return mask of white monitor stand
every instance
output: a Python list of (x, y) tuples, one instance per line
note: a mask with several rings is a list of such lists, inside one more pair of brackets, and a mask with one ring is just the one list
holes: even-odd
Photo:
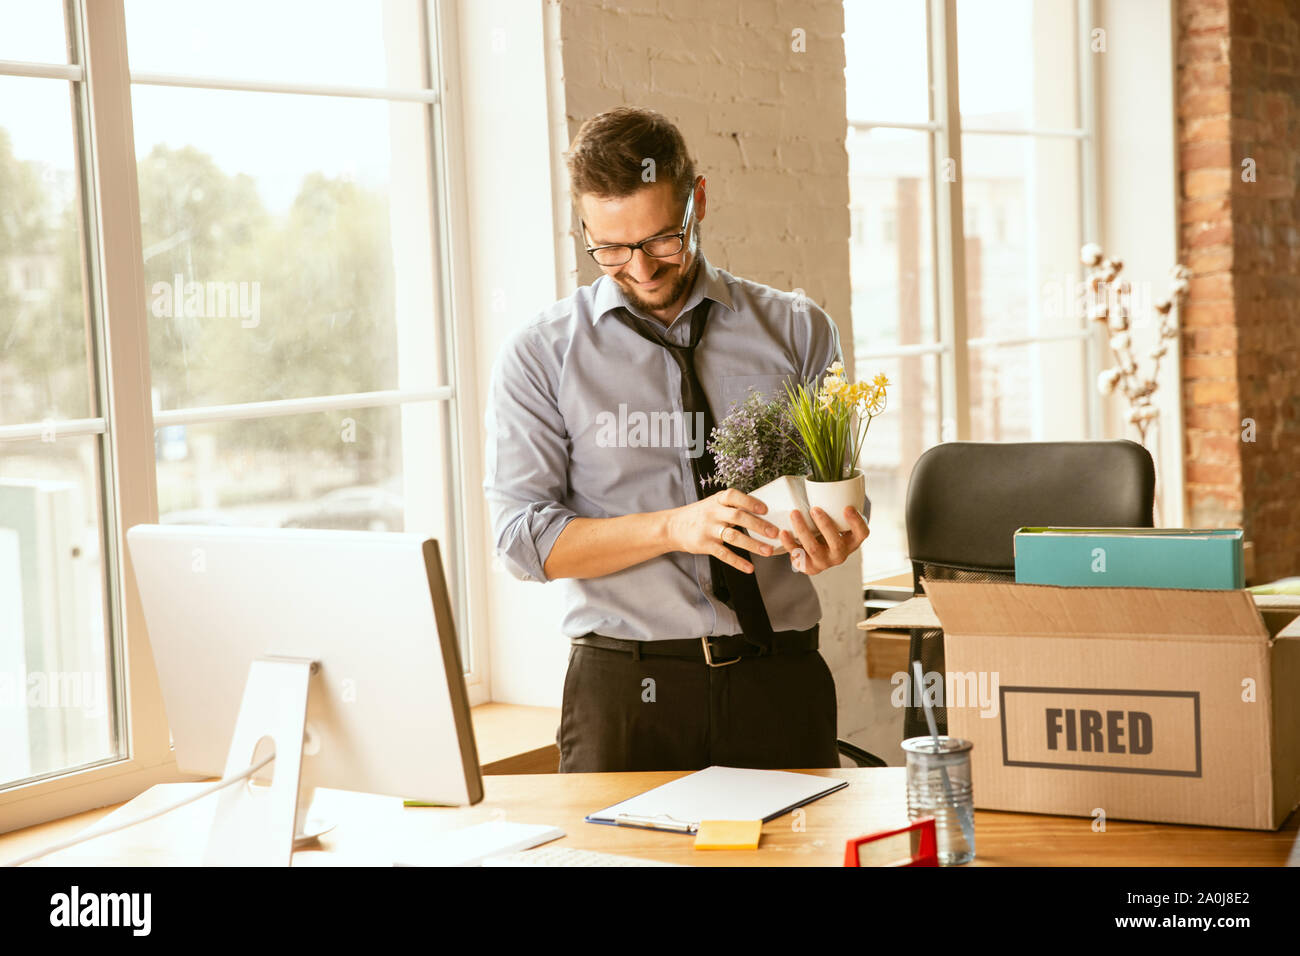
[(303, 752), (306, 743), (307, 707), (312, 675), (319, 671), (319, 664), (308, 659), (263, 657), (251, 664), (223, 775), (227, 778), (243, 772), (267, 754), (263, 742), (269, 737), (274, 751), (270, 787), (255, 786), (252, 779), (223, 789), (219, 794), (210, 836), (202, 861), (204, 865), (244, 865), (289, 866), (294, 848), (308, 843), (318, 835), (305, 832), (306, 813), (314, 788), (306, 788), (299, 803)]

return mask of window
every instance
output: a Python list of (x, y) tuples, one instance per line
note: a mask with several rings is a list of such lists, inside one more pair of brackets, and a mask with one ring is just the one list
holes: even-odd
[[(455, 531), (454, 435), (446, 411), (452, 392), (438, 297), (431, 167), (432, 73), (424, 48), (423, 9), (418, 0), (192, 4), (126, 0), (145, 280), (148, 295), (152, 396), (159, 447), (157, 480), (161, 522), (418, 531), (446, 542)], [(463, 599), (459, 561), (448, 561), (451, 591)]]
[(940, 0), (911, 4), (847, 0), (845, 39), (852, 209), (857, 216), (885, 217), (894, 224), (878, 238), (854, 239), (852, 250), (854, 357), (859, 378), (883, 370), (895, 384), (890, 411), (874, 424), (866, 468), (873, 505), (873, 545), (863, 553), (868, 579), (908, 567), (904, 513), (907, 482), (916, 457), (940, 440), (1026, 441), (1096, 438), (1102, 422), (1092, 388), (1099, 352), (1073, 300), (1082, 274), (1078, 249), (1095, 231), (1096, 191), (1089, 177), (1096, 140), (1088, 124), (1089, 62), (1079, 24), (1091, 22), (1090, 0)]
[[(39, 0), (8, 16), (0, 47), (0, 294), (0, 742), (0, 810), (9, 826), (55, 813), (41, 798), (77, 784), (81, 795), (56, 804), (60, 813), (129, 796), (172, 773), (166, 726), (133, 592), (122, 578), (126, 528), (145, 521), (411, 531), (440, 539), (472, 690), (484, 678), (482, 656), (470, 645), (459, 444), (455, 344), (448, 301), (443, 114), (439, 100), (439, 3), (424, 0), (164, 3), (157, 0)], [(53, 704), (38, 710), (13, 702), (14, 680), (48, 673)]]
[(851, 210), (851, 242), (857, 244), (864, 241), (864, 237), (865, 223), (862, 209), (855, 208)]
[(86, 154), (84, 77), (79, 46), (71, 42), (60, 5), (47, 3), (7, 12), (0, 51), (0, 171), (0, 415), (0, 591), (0, 788), (122, 758), (125, 752), (120, 707), (120, 647), (114, 639), (114, 563), (106, 558), (105, 459), (110, 439), (98, 388), (100, 319), (87, 257)]

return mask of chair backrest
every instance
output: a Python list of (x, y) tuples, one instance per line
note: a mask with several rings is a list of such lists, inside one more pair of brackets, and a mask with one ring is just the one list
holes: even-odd
[[(909, 554), (913, 565), (914, 593), (920, 593), (920, 580), (1014, 580), (1014, 531), (1026, 526), (1097, 527), (1153, 527), (1154, 467), (1150, 452), (1135, 442), (1119, 440), (1027, 443), (948, 442), (928, 449), (916, 462), (908, 485), (906, 514)], [(945, 672), (943, 631), (915, 629), (911, 635), (909, 659), (920, 662), (924, 674)], [(922, 708), (909, 704), (904, 711), (904, 739), (928, 734)], [(934, 712), (940, 733), (947, 733), (946, 706), (937, 705)]]
[(912, 472), (907, 492), (906, 519), (909, 552), (915, 579), (1014, 580), (1014, 531), (1023, 526), (1102, 527), (1149, 527), (1153, 526), (1154, 466), (1150, 453), (1135, 441), (1093, 441), (1013, 443), (951, 442), (934, 446), (920, 456)]

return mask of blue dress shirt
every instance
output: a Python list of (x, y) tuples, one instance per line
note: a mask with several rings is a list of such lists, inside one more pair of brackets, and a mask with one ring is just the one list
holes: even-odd
[[(548, 581), (543, 567), (558, 536), (573, 517), (603, 518), (675, 508), (699, 500), (689, 462), (704, 438), (682, 412), (680, 371), (666, 350), (639, 336), (608, 312), (620, 306), (663, 326), (631, 305), (609, 276), (603, 276), (541, 313), (507, 340), (493, 368), (486, 419), (486, 490), (498, 558), (520, 580)], [(837, 329), (827, 314), (807, 298), (739, 278), (712, 267), (702, 255), (696, 282), (678, 318), (666, 330), (666, 337), (685, 345), (689, 336), (689, 312), (706, 297), (714, 302), (694, 360), (716, 420), (753, 387), (771, 396), (784, 395), (782, 383), (817, 379), (841, 356)], [(740, 633), (735, 612), (713, 596), (707, 556), (675, 551), (603, 577), (558, 580), (566, 598), (562, 629), (569, 638), (592, 632), (632, 640), (665, 640)], [(809, 577), (793, 570), (788, 555), (745, 555), (751, 559), (774, 631), (805, 629), (819, 622), (821, 608)]]

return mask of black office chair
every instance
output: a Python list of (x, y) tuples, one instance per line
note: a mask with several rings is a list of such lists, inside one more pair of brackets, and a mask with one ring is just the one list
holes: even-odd
[(848, 757), (858, 767), (887, 767), (887, 761), (855, 745), (840, 737), (837, 741), (837, 750), (840, 755)]
[[(1015, 581), (1013, 534), (1018, 528), (1029, 526), (1086, 527), (1153, 527), (1154, 473), (1152, 457), (1144, 447), (1129, 440), (1016, 443), (949, 442), (932, 447), (919, 457), (910, 476), (905, 515), (915, 594), (920, 594), (922, 580)], [(945, 673), (942, 630), (912, 629), (909, 660), (921, 662), (923, 673)], [(929, 734), (922, 708), (908, 703), (904, 715), (904, 739)], [(940, 734), (947, 730), (946, 708), (938, 707), (934, 711)]]

